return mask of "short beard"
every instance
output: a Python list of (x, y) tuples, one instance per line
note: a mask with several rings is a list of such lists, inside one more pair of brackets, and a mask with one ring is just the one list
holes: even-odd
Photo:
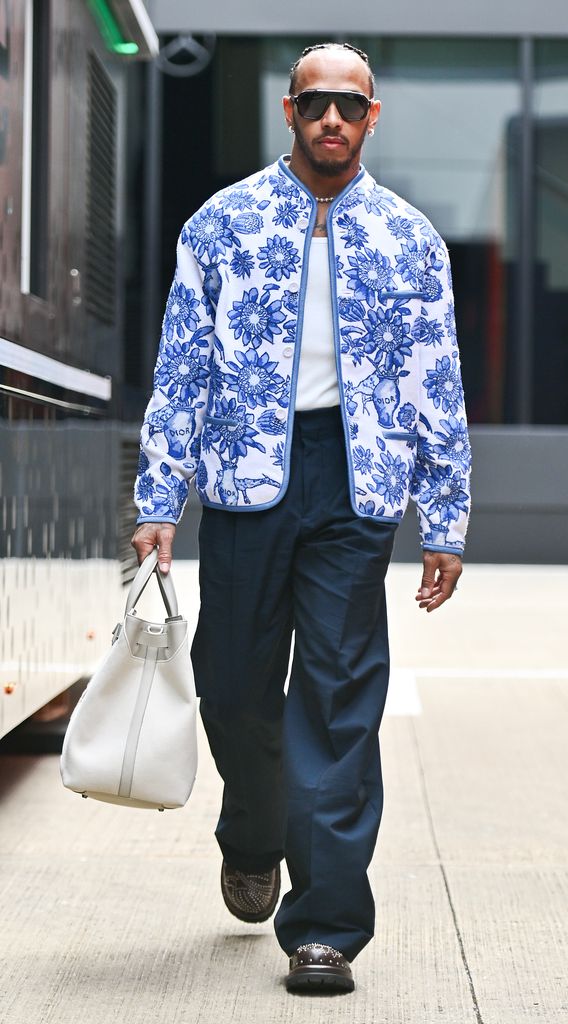
[(347, 171), (351, 166), (354, 160), (359, 157), (363, 146), (364, 135), (359, 146), (349, 150), (346, 156), (342, 161), (322, 160), (317, 160), (314, 155), (310, 147), (306, 142), (301, 129), (294, 114), (295, 139), (301, 151), (313, 170), (322, 177), (332, 178), (340, 175)]

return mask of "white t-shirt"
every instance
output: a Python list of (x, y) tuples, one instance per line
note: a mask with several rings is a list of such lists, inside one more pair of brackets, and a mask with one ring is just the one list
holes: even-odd
[(295, 407), (297, 411), (302, 411), (339, 405), (339, 394), (334, 344), (330, 276), (328, 257), (328, 238), (312, 238), (311, 242), (298, 376)]

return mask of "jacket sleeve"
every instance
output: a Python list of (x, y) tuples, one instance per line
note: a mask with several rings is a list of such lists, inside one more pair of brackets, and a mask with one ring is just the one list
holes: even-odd
[(423, 284), (423, 307), (413, 333), (419, 348), (420, 380), (417, 455), (411, 488), (411, 493), (417, 505), (422, 547), (426, 550), (463, 553), (470, 506), (470, 470), (471, 458), (456, 332), (450, 262), (446, 245), (439, 236), (434, 236)]
[(204, 282), (204, 276), (191, 248), (187, 226), (183, 229), (178, 241), (176, 271), (167, 301), (154, 375), (154, 389), (146, 410), (141, 431), (140, 456), (133, 498), (139, 510), (138, 522), (178, 522), (183, 512), (189, 491), (189, 483), (196, 472), (199, 460), (201, 432), (207, 405), (214, 331), (215, 298)]

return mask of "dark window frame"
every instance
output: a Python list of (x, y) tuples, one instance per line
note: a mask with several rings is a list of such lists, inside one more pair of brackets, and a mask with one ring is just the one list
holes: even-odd
[(51, 48), (50, 42), (51, 30), (51, 0), (34, 0), (33, 7), (32, 84), (31, 153), (30, 247), (29, 292), (39, 298), (47, 301), (49, 288), (49, 262), (48, 253), (49, 229), (50, 110)]

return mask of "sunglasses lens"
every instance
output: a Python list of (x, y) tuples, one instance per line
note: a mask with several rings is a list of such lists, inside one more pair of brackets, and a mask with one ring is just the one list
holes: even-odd
[(308, 119), (318, 120), (322, 117), (329, 102), (329, 93), (305, 92), (299, 95), (297, 99), (297, 109), (301, 116)]
[(369, 104), (365, 96), (355, 93), (348, 93), (320, 91), (307, 91), (300, 94), (297, 98), (297, 108), (300, 115), (305, 119), (318, 120), (322, 118), (331, 101), (335, 103), (342, 119), (346, 121), (351, 122), (363, 119), (367, 113)]
[(345, 95), (338, 99), (337, 104), (340, 113), (343, 120), (350, 122), (363, 119), (368, 110), (368, 106), (364, 97), (355, 94)]

